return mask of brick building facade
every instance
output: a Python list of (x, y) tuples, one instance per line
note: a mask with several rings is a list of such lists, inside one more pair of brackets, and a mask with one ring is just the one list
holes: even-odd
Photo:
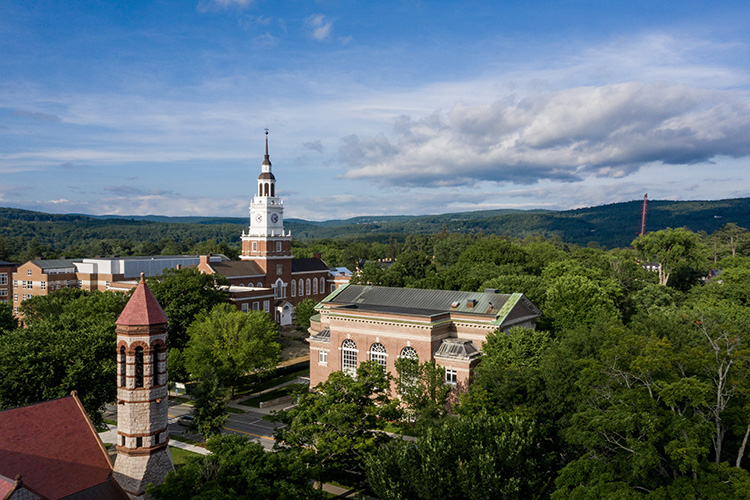
[(382, 364), (387, 371), (396, 374), (395, 361), (400, 357), (416, 358), (421, 362), (433, 360), (444, 369), (446, 382), (461, 387), (468, 385), (472, 371), (481, 358), (481, 348), (487, 334), (498, 329), (504, 331), (513, 326), (535, 328), (536, 320), (542, 313), (522, 294), (500, 294), (495, 291), (473, 292), (395, 288), (359, 285), (345, 285), (326, 297), (318, 306), (319, 314), (312, 319), (309, 339), (311, 359), (310, 366), (311, 388), (323, 381), (334, 371), (353, 372), (359, 363), (366, 360), (374, 360)]

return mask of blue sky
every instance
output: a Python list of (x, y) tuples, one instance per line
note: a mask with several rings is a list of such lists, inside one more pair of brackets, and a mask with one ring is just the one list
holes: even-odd
[(62, 213), (245, 216), (262, 160), (264, 127), (270, 128), (270, 151), (279, 194), (285, 198), (286, 216), (318, 220), (364, 215), (437, 213), (500, 208), (573, 208), (637, 199), (716, 199), (749, 196), (750, 177), (750, 6), (747, 2), (633, 1), (388, 1), (184, 0), (150, 2), (0, 1), (0, 205)]

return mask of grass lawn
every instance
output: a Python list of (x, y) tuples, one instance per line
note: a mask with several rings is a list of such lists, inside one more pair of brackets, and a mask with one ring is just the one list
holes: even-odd
[(170, 402), (174, 402), (180, 404), (184, 404), (193, 405), (194, 403), (192, 399), (186, 397), (176, 396), (170, 396), (169, 399)]
[(255, 397), (242, 402), (241, 404), (244, 405), (259, 408), (261, 402), (269, 401), (278, 398), (292, 394), (301, 384), (291, 384)]
[(274, 387), (283, 383), (292, 381), (301, 376), (309, 376), (309, 368), (305, 368), (279, 377), (263, 378), (259, 379), (258, 375), (251, 375), (244, 377), (235, 389), (235, 397), (244, 396), (262, 391)]
[(183, 442), (189, 444), (191, 444), (202, 447), (205, 447), (205, 442), (198, 441), (181, 436), (176, 434), (170, 433), (169, 437), (171, 441), (172, 440)]
[(170, 452), (176, 469), (178, 469), (186, 463), (189, 458), (201, 456), (199, 454), (179, 448), (174, 447), (170, 447)]
[(117, 425), (117, 421), (108, 419), (102, 419), (105, 424), (112, 425), (116, 426)]

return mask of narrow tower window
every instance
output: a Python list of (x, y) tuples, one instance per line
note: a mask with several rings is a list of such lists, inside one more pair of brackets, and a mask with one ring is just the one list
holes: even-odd
[(138, 346), (135, 350), (135, 388), (143, 387), (143, 379), (144, 369), (143, 365), (144, 359), (143, 347)]
[(275, 184), (271, 184), (271, 197), (274, 197), (275, 195)]
[(119, 354), (119, 358), (120, 380), (119, 385), (122, 387), (126, 387), (126, 365), (127, 367), (126, 360), (127, 358), (125, 350), (125, 346), (121, 346)]

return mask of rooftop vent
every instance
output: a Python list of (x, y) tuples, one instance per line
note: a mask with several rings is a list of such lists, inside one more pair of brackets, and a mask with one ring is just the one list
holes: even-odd
[(452, 310), (453, 308), (457, 308), (459, 306), (460, 302), (459, 301), (455, 301), (453, 302), (452, 302), (451, 306)]
[(477, 304), (477, 300), (475, 299), (468, 299), (466, 303), (466, 306), (469, 308), (475, 308), (473, 307)]

